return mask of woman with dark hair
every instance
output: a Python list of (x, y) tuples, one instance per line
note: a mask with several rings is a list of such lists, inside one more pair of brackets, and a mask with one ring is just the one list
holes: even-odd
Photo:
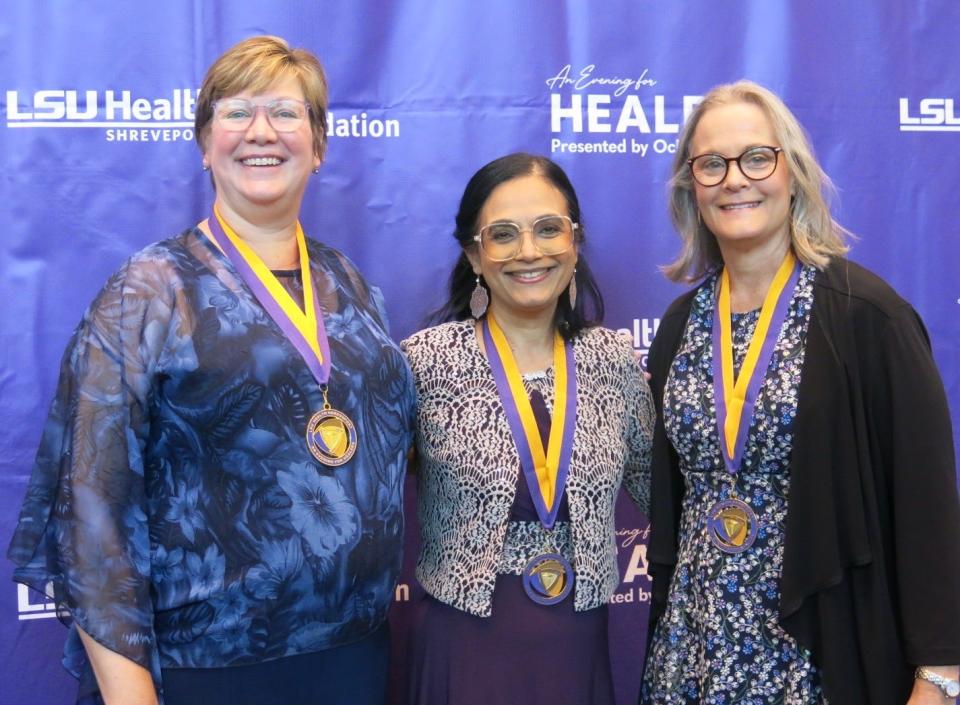
[(666, 272), (675, 281), (699, 282), (665, 312), (648, 358), (659, 415), (654, 442), (648, 558), (653, 582), (650, 643), (640, 702), (645, 705), (719, 703), (782, 703), (794, 705), (935, 705), (952, 701), (960, 691), (960, 519), (949, 411), (926, 331), (916, 311), (879, 277), (845, 258), (844, 230), (833, 220), (823, 193), (830, 186), (797, 119), (777, 96), (755, 83), (744, 81), (712, 89), (689, 117), (680, 138), (671, 180), (671, 215), (685, 246)]
[(584, 238), (577, 195), (562, 169), (546, 158), (515, 153), (487, 164), (472, 177), (463, 193), (454, 234), (463, 250), (450, 278), (450, 299), (440, 314), (447, 322), (416, 334), (402, 343), (414, 373), (418, 405), (419, 508), (422, 544), (416, 575), (428, 594), (416, 607), (411, 639), (409, 703), (421, 705), (576, 704), (606, 705), (613, 702), (607, 639), (607, 603), (618, 582), (614, 536), (614, 503), (622, 481), (641, 509), (646, 509), (653, 413), (651, 395), (628, 341), (598, 325), (603, 312), (602, 298), (583, 255)]

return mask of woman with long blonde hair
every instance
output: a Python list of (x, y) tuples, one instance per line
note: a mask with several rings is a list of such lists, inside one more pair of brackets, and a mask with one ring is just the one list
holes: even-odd
[(960, 524), (951, 426), (945, 396), (924, 326), (914, 309), (877, 276), (846, 259), (845, 231), (832, 220), (824, 195), (830, 186), (797, 120), (777, 96), (754, 83), (745, 81), (712, 89), (692, 114), (681, 137), (670, 185), (670, 213), (683, 241), (682, 253), (665, 271), (672, 280), (699, 283), (667, 309), (650, 353), (651, 382), (659, 413), (654, 440), (649, 557), (653, 579), (651, 634), (640, 703), (758, 703), (892, 705), (938, 703), (956, 695), (960, 644)]

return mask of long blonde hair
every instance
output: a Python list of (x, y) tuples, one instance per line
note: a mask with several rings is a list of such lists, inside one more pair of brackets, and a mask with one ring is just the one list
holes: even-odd
[(713, 88), (692, 112), (684, 127), (673, 163), (669, 189), (669, 207), (671, 219), (683, 242), (683, 247), (678, 258), (661, 269), (673, 281), (694, 282), (723, 265), (721, 254), (715, 238), (699, 217), (692, 176), (688, 164), (690, 145), (700, 119), (712, 108), (735, 103), (746, 103), (758, 106), (769, 120), (793, 179), (794, 191), (790, 207), (790, 233), (793, 251), (801, 262), (823, 269), (832, 256), (844, 255), (849, 249), (844, 241), (852, 235), (831, 218), (827, 197), (835, 192), (832, 182), (817, 162), (807, 136), (797, 119), (778, 96), (754, 82), (743, 80)]

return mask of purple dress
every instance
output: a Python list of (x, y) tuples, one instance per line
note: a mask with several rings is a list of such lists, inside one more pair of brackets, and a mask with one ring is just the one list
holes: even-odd
[[(477, 617), (445, 604), (426, 594), (414, 607), (410, 633), (408, 705), (607, 705), (614, 704), (607, 635), (607, 606), (575, 613), (572, 595), (556, 606), (542, 606), (527, 598), (520, 575), (499, 574), (496, 581), (490, 618)], [(522, 473), (518, 473), (517, 491), (511, 513), (510, 521), (540, 521)], [(545, 446), (549, 434), (550, 418), (539, 392), (531, 392), (531, 402)], [(571, 520), (565, 495), (557, 515), (558, 522)]]

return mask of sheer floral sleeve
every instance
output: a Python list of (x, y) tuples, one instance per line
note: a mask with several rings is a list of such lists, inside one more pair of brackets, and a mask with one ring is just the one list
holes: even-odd
[[(320, 299), (331, 352), (330, 403), (354, 422), (358, 440), (355, 455), (336, 471), (317, 462), (304, 438), (308, 420), (325, 399), (310, 369), (221, 253), (195, 228), (138, 253), (107, 283), (76, 331), (65, 356), (59, 384), (10, 553), (17, 566), (14, 579), (41, 590), (51, 583), (56, 600), (96, 641), (151, 670), (159, 689), (162, 668), (215, 668), (247, 664), (344, 645), (372, 633), (384, 621), (399, 570), (403, 533), (401, 488), (412, 431), (413, 388), (409, 368), (385, 328), (379, 293), (364, 281), (338, 252), (309, 240), (312, 278)], [(75, 632), (68, 641), (65, 666), (82, 679), (81, 695), (96, 688)]]
[[(157, 656), (150, 591), (150, 553), (142, 453), (148, 439), (147, 411), (153, 373), (166, 338), (171, 306), (168, 286), (149, 260), (126, 265), (108, 281), (74, 333), (63, 358), (57, 392), (45, 426), (27, 494), (9, 555), (16, 565), (14, 579), (41, 591), (51, 590), (59, 609), (70, 613), (75, 623), (101, 644), (150, 670), (159, 686), (159, 660)], [(81, 680), (81, 696), (97, 688), (74, 627), (64, 651), (64, 665)]]

